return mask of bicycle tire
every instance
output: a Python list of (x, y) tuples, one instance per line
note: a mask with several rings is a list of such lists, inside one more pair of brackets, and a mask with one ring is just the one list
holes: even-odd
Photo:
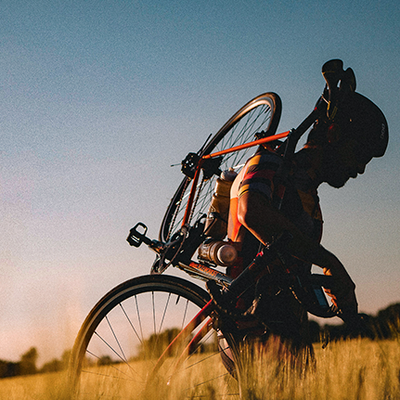
[[(251, 100), (236, 112), (211, 139), (198, 154), (201, 156), (207, 155), (215, 151), (219, 151), (255, 140), (255, 133), (265, 131), (269, 135), (274, 135), (280, 120), (282, 106), (280, 98), (276, 93), (269, 92), (260, 95)], [(172, 237), (175, 232), (179, 231), (183, 218), (187, 202), (185, 195), (190, 189), (190, 178), (185, 177), (182, 181), (171, 200), (162, 222), (159, 233), (159, 240), (165, 242)], [(192, 221), (198, 220), (200, 216), (206, 213), (211, 199), (211, 195), (215, 185), (216, 175), (207, 180), (201, 189), (197, 201), (192, 210)], [(222, 156), (221, 171), (231, 168), (238, 169), (247, 160), (254, 150), (250, 148)], [(201, 182), (202, 176), (198, 181)]]
[[(240, 398), (238, 384), (224, 366), (227, 356), (230, 356), (229, 349), (221, 350), (222, 340), (207, 345), (215, 348), (213, 352), (203, 350), (210, 340), (216, 340), (216, 333), (213, 329), (201, 344), (200, 351), (188, 358), (174, 374), (173, 385), (167, 385), (173, 360), (179, 353), (169, 356), (156, 377), (164, 376), (160, 381), (151, 380), (152, 393), (148, 393), (150, 372), (162, 351), (170, 343), (170, 338), (163, 343), (160, 334), (168, 329), (181, 329), (206, 303), (209, 299), (208, 293), (198, 286), (181, 278), (164, 275), (146, 275), (129, 280), (112, 289), (95, 305), (86, 318), (76, 339), (72, 352), (69, 371), (69, 385), (73, 399), (115, 398), (152, 398), (174, 398), (184, 396), (208, 396), (207, 391), (221, 391), (221, 397)], [(209, 374), (220, 376), (221, 381), (211, 389), (208, 382), (216, 377)], [(231, 345), (233, 340), (229, 334), (222, 337)], [(169, 397), (168, 390), (176, 391)], [(207, 365), (201, 367), (201, 361)], [(181, 313), (178, 321), (177, 312)], [(222, 350), (224, 358), (220, 357)]]

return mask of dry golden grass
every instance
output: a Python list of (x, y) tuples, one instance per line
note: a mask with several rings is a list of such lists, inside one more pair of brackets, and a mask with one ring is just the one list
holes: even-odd
[[(246, 389), (246, 400), (324, 400), (400, 400), (400, 340), (386, 341), (371, 341), (364, 339), (353, 339), (355, 340), (330, 343), (325, 350), (316, 344), (316, 362), (314, 368), (308, 368), (300, 361), (294, 366), (274, 357), (272, 350), (255, 359), (249, 368), (251, 378)], [(63, 386), (63, 374), (47, 374), (0, 380), (0, 400), (65, 400), (70, 396)], [(123, 399), (141, 399), (140, 390), (131, 386), (121, 393), (119, 387), (96, 387), (97, 394), (89, 399), (108, 399), (112, 393)], [(177, 400), (186, 398), (195, 399), (196, 392), (182, 392), (178, 387), (169, 392), (164, 386), (158, 386), (154, 382), (149, 399)], [(220, 388), (209, 385), (204, 399), (220, 399), (215, 394)], [(187, 385), (191, 377), (186, 377), (184, 381)], [(207, 375), (207, 369), (213, 366), (209, 365), (203, 373)], [(227, 380), (224, 384), (230, 384)]]
[(65, 373), (47, 373), (49, 374), (44, 374), (1, 379), (0, 382), (0, 399), (3, 400), (62, 400), (69, 398), (63, 387)]
[[(129, 367), (124, 364), (118, 364), (115, 369), (114, 365), (85, 369), (94, 373), (82, 373), (80, 400), (111, 398), (131, 399), (150, 400), (159, 398), (164, 399), (211, 398), (216, 395), (218, 399), (234, 399), (239, 397), (231, 394), (238, 394), (238, 385), (236, 380), (229, 375), (219, 360), (219, 354), (209, 356), (207, 352), (199, 356), (191, 356), (189, 364), (192, 368), (179, 369), (174, 373), (171, 379), (166, 378), (165, 371), (172, 373), (176, 359), (167, 359), (162, 367), (162, 371), (151, 380), (149, 385), (145, 388), (146, 373), (153, 370), (155, 360), (139, 361), (130, 363)], [(109, 379), (99, 379), (99, 375), (114, 377), (112, 386)], [(213, 380), (216, 376), (222, 376), (217, 385)], [(198, 382), (213, 382), (198, 386)], [(90, 396), (85, 395), (90, 390)]]
[(316, 364), (308, 369), (301, 361), (291, 368), (285, 363), (276, 360), (265, 364), (262, 359), (254, 363), (246, 398), (253, 400), (259, 399), (278, 400), (312, 400), (316, 399), (337, 400), (400, 400), (400, 341), (371, 341), (364, 339), (330, 343), (326, 349), (316, 346)]

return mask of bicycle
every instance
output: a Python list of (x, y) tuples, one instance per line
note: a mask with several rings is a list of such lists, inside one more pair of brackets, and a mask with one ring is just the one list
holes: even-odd
[[(123, 398), (142, 393), (149, 398), (163, 397), (162, 390), (171, 388), (190, 397), (204, 397), (239, 398), (243, 395), (246, 365), (243, 359), (243, 334), (236, 332), (237, 321), (253, 319), (221, 306), (226, 299), (231, 303), (256, 284), (256, 278), (266, 267), (270, 261), (278, 257), (284, 268), (267, 274), (273, 285), (288, 293), (309, 312), (320, 317), (329, 318), (340, 315), (327, 301), (322, 288), (331, 286), (330, 277), (316, 274), (301, 277), (288, 268), (285, 252), (286, 237), (280, 238), (262, 251), (236, 280), (220, 271), (216, 262), (193, 258), (196, 251), (206, 238), (204, 232), (204, 220), (217, 177), (225, 170), (241, 168), (255, 146), (284, 139), (283, 175), (299, 139), (318, 118), (324, 117), (336, 107), (338, 83), (355, 90), (355, 78), (350, 68), (344, 72), (340, 60), (333, 60), (324, 65), (323, 72), (326, 82), (324, 93), (312, 112), (297, 128), (287, 132), (276, 134), (281, 114), (281, 100), (277, 94), (268, 92), (256, 97), (241, 108), (226, 123), (197, 153), (191, 153), (182, 161), (183, 180), (172, 198), (161, 225), (158, 241), (147, 238), (147, 225), (139, 223), (132, 228), (127, 239), (130, 245), (137, 247), (144, 243), (156, 253), (156, 259), (149, 274), (128, 280), (108, 292), (94, 307), (86, 318), (76, 339), (72, 353), (69, 382), (77, 398), (91, 398), (92, 391), (104, 395), (114, 385), (118, 384), (117, 393)], [(198, 280), (208, 282), (210, 293), (195, 283), (179, 277), (163, 274), (170, 265), (176, 267)], [(265, 138), (253, 140), (255, 134), (260, 132), (267, 133)], [(230, 294), (218, 299), (222, 287)], [(216, 378), (222, 381), (217, 385), (209, 386)]]

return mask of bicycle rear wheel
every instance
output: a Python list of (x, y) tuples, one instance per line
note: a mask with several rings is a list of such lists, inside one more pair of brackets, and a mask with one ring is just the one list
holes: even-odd
[[(265, 93), (256, 97), (245, 105), (228, 120), (225, 124), (211, 139), (198, 154), (201, 156), (223, 150), (255, 140), (255, 134), (262, 131), (267, 132), (268, 136), (275, 134), (281, 115), (281, 101), (278, 95), (274, 93)], [(184, 215), (190, 189), (191, 178), (185, 177), (175, 193), (168, 207), (160, 228), (159, 237), (160, 241), (165, 242), (176, 232), (180, 229)], [(217, 176), (212, 177), (203, 181), (204, 176), (200, 176), (197, 200), (191, 212), (191, 221), (197, 221), (201, 216), (207, 212)], [(219, 170), (222, 171), (232, 168), (238, 171), (254, 151), (254, 147), (221, 156), (222, 160)]]
[(180, 330), (193, 318), (209, 299), (207, 292), (192, 283), (176, 277), (161, 275), (151, 275), (132, 279), (114, 288), (99, 301), (86, 318), (76, 339), (72, 353), (69, 374), (69, 383), (75, 399), (84, 400), (103, 398), (145, 399), (160, 398), (169, 399), (199, 396), (212, 397), (211, 393), (218, 394), (218, 398), (239, 398), (238, 384), (224, 366), (226, 364), (235, 367), (228, 343), (232, 343), (230, 335), (223, 337), (222, 333), (211, 329), (196, 346), (196, 350), (188, 357), (180, 360), (177, 369), (176, 361), (191, 338), (197, 334), (210, 320), (206, 320), (175, 348), (170, 348), (162, 364), (157, 360)]

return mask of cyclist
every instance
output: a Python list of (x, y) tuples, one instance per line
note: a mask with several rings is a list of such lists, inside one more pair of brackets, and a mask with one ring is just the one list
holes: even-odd
[[(324, 248), (320, 243), (322, 232), (322, 216), (319, 204), (318, 191), (319, 185), (325, 182), (335, 188), (340, 188), (351, 178), (363, 173), (368, 162), (374, 157), (384, 156), (388, 142), (388, 128), (386, 120), (380, 109), (364, 96), (350, 91), (342, 101), (340, 108), (333, 120), (322, 118), (316, 121), (303, 148), (292, 157), (289, 174), (283, 179), (278, 172), (283, 162), (278, 150), (265, 145), (260, 147), (255, 155), (250, 158), (233, 183), (228, 228), (228, 237), (238, 247), (241, 261), (227, 272), (234, 277), (239, 275), (244, 266), (248, 265), (258, 251), (260, 242), (265, 245), (285, 231), (290, 232), (293, 237), (288, 246), (291, 254), (296, 260), (298, 268), (308, 274), (312, 264), (322, 267), (325, 275), (332, 275), (335, 284), (331, 290), (326, 290), (332, 301), (342, 312), (344, 320), (350, 322), (357, 316), (357, 302), (355, 294), (355, 285), (343, 265), (336, 256)], [(275, 307), (287, 303), (281, 301), (270, 304), (271, 296), (264, 296), (267, 300), (262, 301), (262, 288), (250, 308), (252, 313), (262, 317), (263, 311), (270, 317)], [(299, 323), (294, 329), (300, 330), (306, 317), (297, 308), (294, 312)], [(248, 298), (242, 308), (247, 308), (252, 299)], [(281, 313), (276, 309), (277, 316)]]

